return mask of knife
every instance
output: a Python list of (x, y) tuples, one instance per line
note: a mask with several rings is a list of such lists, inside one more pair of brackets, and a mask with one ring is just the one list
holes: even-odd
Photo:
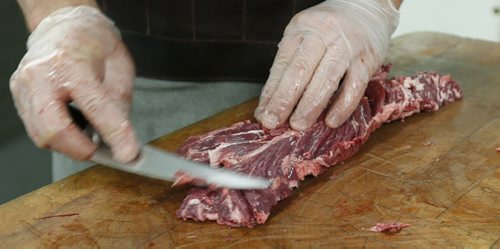
[(265, 189), (269, 187), (271, 182), (265, 178), (246, 175), (232, 170), (219, 168), (213, 168), (208, 165), (193, 162), (177, 156), (149, 145), (143, 145), (139, 157), (131, 163), (122, 163), (113, 159), (109, 147), (100, 141), (99, 136), (95, 133), (82, 113), (75, 107), (70, 104), (68, 107), (70, 114), (77, 125), (87, 134), (92, 137), (93, 141), (99, 144), (98, 148), (94, 153), (90, 161), (123, 171), (152, 178), (170, 181), (175, 181), (177, 174), (185, 174), (197, 180), (201, 180), (208, 185), (213, 185), (233, 189)]

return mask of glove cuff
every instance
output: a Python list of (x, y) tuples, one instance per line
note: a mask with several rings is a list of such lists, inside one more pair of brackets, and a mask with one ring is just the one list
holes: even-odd
[(81, 21), (87, 25), (100, 24), (104, 24), (110, 27), (113, 32), (120, 38), (120, 32), (116, 27), (113, 21), (103, 14), (99, 9), (92, 7), (84, 5), (73, 7), (67, 7), (61, 8), (53, 12), (42, 20), (35, 29), (29, 37), (27, 43), (28, 49), (34, 41), (37, 41), (52, 29), (62, 22), (73, 21), (80, 19)]
[(399, 23), (400, 12), (399, 11), (394, 5), (394, 3), (390, 0), (371, 0), (378, 3), (377, 4), (388, 22), (390, 33), (391, 34), (395, 31)]
[(393, 1), (391, 0), (386, 0), (388, 1), (390, 6), (393, 10), (399, 14), (399, 11), (397, 7), (395, 6)]

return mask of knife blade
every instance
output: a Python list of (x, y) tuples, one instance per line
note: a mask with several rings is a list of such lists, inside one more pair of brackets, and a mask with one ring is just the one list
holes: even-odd
[[(123, 171), (152, 178), (170, 181), (174, 181), (178, 174), (184, 173), (191, 177), (204, 181), (207, 185), (214, 185), (218, 187), (222, 187), (234, 189), (264, 189), (269, 187), (271, 182), (265, 178), (246, 175), (232, 170), (220, 168), (213, 168), (209, 166), (187, 160), (174, 154), (161, 150), (150, 145), (143, 145), (139, 157), (131, 163), (122, 163), (113, 159), (110, 150), (104, 143), (100, 143), (99, 147), (93, 155), (90, 161)], [(76, 124), (83, 130), (93, 136), (95, 141), (96, 135), (88, 124), (88, 122), (82, 113), (75, 107), (69, 105), (69, 112)]]
[(101, 164), (120, 170), (148, 177), (170, 181), (174, 181), (178, 173), (185, 173), (189, 176), (194, 178), (203, 180), (206, 184), (235, 189), (262, 189), (266, 188), (270, 185), (269, 181), (263, 178), (244, 175), (231, 170), (219, 168), (214, 168), (189, 161), (170, 153), (161, 150), (149, 145), (144, 145), (138, 159), (131, 163), (121, 163), (112, 159), (109, 148), (102, 146), (96, 151), (91, 159), (94, 162)]

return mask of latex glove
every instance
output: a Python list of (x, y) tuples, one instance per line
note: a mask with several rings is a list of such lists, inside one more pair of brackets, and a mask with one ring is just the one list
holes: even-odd
[[(370, 77), (382, 64), (387, 52), (391, 35), (396, 28), (399, 18), (399, 13), (392, 5), (389, 0), (328, 0), (320, 4), (303, 11), (294, 16), (285, 31), (267, 81), (263, 89), (258, 107), (255, 112), (255, 117), (267, 128), (274, 128), (285, 123), (290, 116), (290, 124), (293, 129), (302, 130), (311, 126), (317, 119), (324, 109), (330, 107), (325, 120), (328, 125), (333, 128), (340, 126), (352, 113), (359, 103)], [(337, 89), (342, 78), (342, 84), (338, 92)]]
[(138, 155), (138, 141), (128, 117), (130, 106), (134, 75), (134, 66), (117, 30), (112, 22), (97, 9), (85, 6), (62, 8), (45, 18), (29, 37), (27, 45), (28, 50), (10, 81), (10, 87), (18, 113), (23, 121), (29, 135), (37, 146), (58, 151), (78, 160), (88, 159), (97, 147), (74, 123), (67, 110), (67, 103), (74, 101), (105, 142), (111, 147), (114, 158), (125, 163), (133, 159)]

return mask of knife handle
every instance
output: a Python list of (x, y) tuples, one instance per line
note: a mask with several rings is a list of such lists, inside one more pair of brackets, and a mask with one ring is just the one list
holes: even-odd
[(89, 122), (80, 110), (74, 106), (70, 105), (68, 105), (68, 109), (69, 113), (73, 120), (73, 121), (82, 131), (85, 134), (91, 139), (93, 143), (98, 144), (104, 145), (102, 140), (99, 135), (95, 132), (93, 128), (90, 124)]
[(85, 117), (81, 111), (75, 107), (71, 105), (68, 105), (68, 109), (69, 113), (72, 118), (74, 122), (81, 130), (85, 130), (89, 124), (89, 122)]

